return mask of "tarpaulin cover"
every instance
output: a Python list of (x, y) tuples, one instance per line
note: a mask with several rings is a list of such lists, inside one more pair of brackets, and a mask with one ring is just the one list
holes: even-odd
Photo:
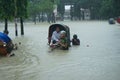
[(0, 40), (1, 40), (6, 43), (9, 43), (11, 40), (7, 35), (1, 32), (0, 33)]

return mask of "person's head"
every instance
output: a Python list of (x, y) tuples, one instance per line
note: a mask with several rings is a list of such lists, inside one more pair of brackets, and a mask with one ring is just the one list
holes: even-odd
[(74, 39), (77, 39), (77, 35), (75, 33), (73, 36)]
[(62, 38), (66, 37), (66, 33), (63, 29), (60, 33), (60, 37)]
[(3, 33), (7, 35), (9, 34), (9, 31), (4, 31)]
[(56, 31), (59, 32), (60, 32), (60, 28), (58, 27), (56, 27)]

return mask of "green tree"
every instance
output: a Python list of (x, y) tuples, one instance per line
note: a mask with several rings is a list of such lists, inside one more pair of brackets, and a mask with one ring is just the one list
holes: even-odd
[(3, 20), (5, 20), (5, 28), (4, 32), (7, 33), (8, 33), (8, 20), (12, 20), (14, 17), (15, 9), (14, 5), (15, 7), (14, 2), (14, 0), (0, 0), (0, 18)]
[(24, 29), (23, 22), (23, 18), (27, 18), (27, 11), (28, 1), (26, 0), (16, 0), (16, 9), (17, 7), (16, 12), (16, 17), (20, 18), (21, 28), (21, 35), (24, 35)]
[(110, 17), (114, 17), (112, 18), (120, 16), (119, 12), (120, 14), (120, 4), (119, 6), (120, 0), (103, 0), (102, 5), (100, 11), (101, 15), (103, 19), (109, 19)]
[(29, 17), (32, 17), (34, 22), (36, 23), (36, 17), (39, 13), (40, 15), (41, 10), (42, 12), (41, 4), (41, 0), (32, 0), (28, 2), (28, 9)]
[(78, 4), (79, 4), (81, 8), (88, 9), (90, 10), (91, 14), (91, 19), (99, 19), (100, 17), (100, 12), (99, 14), (102, 3), (102, 0), (79, 0)]
[(100, 12), (99, 14), (102, 2), (102, 0), (60, 0), (60, 3), (58, 5), (58, 12), (62, 13), (64, 16), (64, 9), (63, 9), (66, 4), (71, 5), (75, 5), (73, 6), (74, 10), (72, 10), (73, 12), (72, 11), (72, 16), (76, 17), (80, 19), (81, 15), (80, 14), (80, 10), (81, 8), (85, 9), (89, 9), (91, 13), (91, 18), (94, 19), (99, 19), (100, 17)]
[(61, 0), (58, 4), (58, 8), (57, 9), (59, 14), (61, 15), (62, 19), (63, 20), (65, 9), (63, 0), (62, 2)]
[(113, 8), (114, 16), (115, 17), (119, 17), (120, 15), (120, 0), (113, 0), (113, 6), (114, 10)]
[(100, 8), (100, 13), (103, 19), (107, 19), (111, 17), (114, 17), (114, 13), (113, 0), (103, 0), (101, 10)]
[[(41, 17), (39, 16), (42, 15), (42, 19), (44, 14), (48, 14), (52, 12), (53, 12), (54, 8), (54, 3), (56, 3), (56, 1), (46, 0), (31, 0), (29, 3), (29, 7), (28, 8), (29, 12), (29, 16), (33, 17), (33, 18), (36, 24), (36, 16), (37, 16)], [(39, 18), (39, 19), (40, 19), (41, 18)], [(43, 22), (43, 19), (42, 20)]]

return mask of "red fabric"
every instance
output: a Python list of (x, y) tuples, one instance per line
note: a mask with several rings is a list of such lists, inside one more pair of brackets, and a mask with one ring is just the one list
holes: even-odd
[(118, 17), (117, 22), (120, 23), (120, 18), (119, 19)]
[(6, 48), (2, 47), (4, 48), (0, 48), (0, 55), (2, 56), (6, 56), (7, 54)]

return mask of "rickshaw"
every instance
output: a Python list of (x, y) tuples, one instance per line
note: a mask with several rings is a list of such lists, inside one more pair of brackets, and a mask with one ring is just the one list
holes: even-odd
[(7, 56), (5, 55), (10, 54), (13, 49), (14, 46), (11, 39), (5, 34), (0, 32), (0, 56)]
[(53, 24), (51, 25), (50, 26), (48, 32), (48, 43), (50, 46), (51, 40), (51, 39), (53, 31), (55, 31), (56, 27), (59, 27), (60, 31), (64, 30), (65, 32), (66, 30), (66, 35), (69, 48), (70, 46), (70, 30), (68, 26), (63, 24)]

